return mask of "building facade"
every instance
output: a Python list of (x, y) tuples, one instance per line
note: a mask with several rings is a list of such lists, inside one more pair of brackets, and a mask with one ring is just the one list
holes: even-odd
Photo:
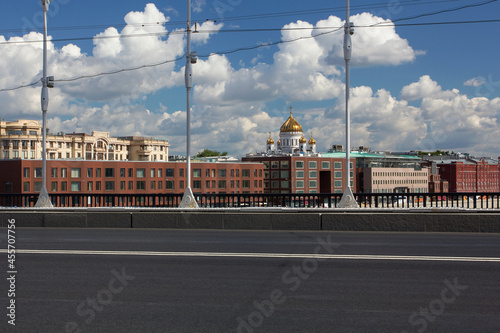
[(449, 192), (500, 192), (500, 165), (497, 160), (482, 158), (469, 158), (463, 159), (446, 159), (435, 161), (430, 161), (426, 163), (435, 163), (439, 172), (441, 179), (446, 180), (449, 184)]
[[(165, 140), (158, 140), (153, 138), (132, 136), (128, 137), (111, 137), (109, 132), (93, 131), (91, 135), (84, 133), (60, 133), (47, 135), (47, 158), (52, 160), (71, 159), (111, 161), (168, 161), (168, 153), (169, 143)], [(0, 159), (42, 159), (42, 126), (35, 120), (19, 120), (15, 122), (0, 121)]]
[[(47, 193), (62, 193), (137, 194), (183, 193), (186, 186), (186, 162), (118, 161), (51, 160), (47, 162)], [(246, 163), (192, 162), (191, 166), (192, 170), (192, 193), (263, 193), (263, 165), (259, 163)], [(42, 160), (19, 160), (0, 160), (0, 193), (34, 193), (39, 192), (42, 184)]]

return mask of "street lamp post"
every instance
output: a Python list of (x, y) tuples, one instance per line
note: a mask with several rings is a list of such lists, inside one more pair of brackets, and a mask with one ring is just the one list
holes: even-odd
[(44, 30), (43, 43), (43, 71), (41, 101), (41, 105), (43, 118), (42, 125), (42, 187), (35, 207), (42, 207), (49, 208), (53, 207), (47, 191), (47, 187), (46, 146), (46, 138), (47, 132), (46, 119), (46, 115), (48, 108), (49, 99), (48, 88), (52, 88), (54, 79), (53, 77), (47, 77), (47, 13), (51, 0), (41, 0), (44, 14), (43, 17)]
[(349, 66), (351, 58), (352, 49), (351, 36), (354, 32), (353, 26), (349, 20), (349, 0), (346, 0), (346, 20), (344, 30), (345, 31), (344, 38), (344, 43), (343, 47), (346, 73), (346, 102), (345, 100), (346, 108), (346, 145), (345, 178), (345, 189), (338, 207), (343, 208), (355, 208), (359, 207), (353, 195), (350, 183), (350, 124), (349, 101), (349, 90), (350, 86), (349, 79)]
[(191, 52), (191, 4), (191, 0), (187, 0), (187, 48), (186, 55), (185, 78), (185, 83), (187, 94), (187, 108), (186, 153), (186, 189), (179, 207), (182, 208), (198, 208), (198, 205), (194, 197), (191, 187), (191, 152), (190, 121), (191, 105), (192, 75), (192, 64), (196, 64), (197, 60), (196, 52)]

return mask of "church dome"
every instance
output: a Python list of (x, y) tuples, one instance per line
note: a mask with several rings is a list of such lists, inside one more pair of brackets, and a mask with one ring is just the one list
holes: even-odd
[(268, 137), (270, 138), (268, 138), (266, 143), (269, 144), (274, 144), (275, 141), (273, 140), (271, 136)]
[(308, 145), (315, 145), (316, 143), (315, 139), (311, 136), (311, 137), (308, 143), (310, 144)]
[(301, 125), (293, 118), (292, 111), (292, 107), (290, 107), (290, 116), (280, 128), (280, 132), (282, 133), (297, 132), (301, 132), (303, 131)]
[(307, 141), (303, 135), (299, 140), (299, 143), (302, 144), (306, 143)]

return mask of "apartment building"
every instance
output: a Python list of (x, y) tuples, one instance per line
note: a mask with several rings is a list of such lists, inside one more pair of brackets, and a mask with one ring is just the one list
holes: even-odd
[[(112, 161), (168, 161), (168, 149), (170, 145), (168, 141), (147, 137), (132, 136), (124, 137), (111, 137), (109, 132), (92, 131), (92, 134), (80, 133), (60, 133), (47, 135), (47, 159), (53, 160), (70, 159)], [(14, 159), (34, 160), (42, 159), (42, 125), (34, 120), (20, 120), (13, 122), (2, 121), (0, 123), (0, 158), (5, 160)]]

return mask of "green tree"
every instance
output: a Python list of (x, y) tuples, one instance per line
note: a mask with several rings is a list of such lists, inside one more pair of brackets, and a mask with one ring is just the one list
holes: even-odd
[(227, 156), (228, 152), (223, 152), (221, 153), (217, 151), (213, 151), (208, 149), (204, 149), (203, 151), (198, 153), (196, 156), (197, 157), (205, 157), (222, 156)]

